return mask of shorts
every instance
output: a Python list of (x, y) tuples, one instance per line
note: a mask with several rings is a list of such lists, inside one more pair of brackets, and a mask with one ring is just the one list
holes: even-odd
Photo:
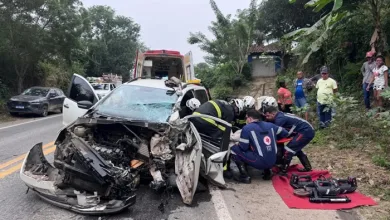
[(376, 84), (378, 85), (374, 84), (373, 89), (376, 90), (384, 90), (385, 88), (386, 87), (382, 84)]
[(307, 105), (307, 102), (306, 98), (297, 98), (299, 99), (295, 99), (295, 106), (299, 108), (302, 108)]

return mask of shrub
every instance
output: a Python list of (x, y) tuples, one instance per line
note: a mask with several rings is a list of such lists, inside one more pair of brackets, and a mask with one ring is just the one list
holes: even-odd
[(230, 97), (233, 92), (233, 89), (230, 87), (219, 85), (212, 89), (212, 97), (216, 98), (217, 99), (222, 99), (224, 100)]

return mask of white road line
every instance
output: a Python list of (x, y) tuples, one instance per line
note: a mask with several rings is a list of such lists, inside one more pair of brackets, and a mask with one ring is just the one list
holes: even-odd
[(232, 218), (229, 212), (226, 204), (222, 194), (220, 190), (214, 186), (210, 185), (209, 184), (209, 189), (211, 196), (211, 200), (213, 203), (219, 220), (232, 220)]
[(0, 130), (6, 129), (18, 126), (27, 124), (31, 123), (45, 120), (53, 118), (62, 116), (62, 114), (58, 114), (60, 115), (49, 116), (51, 117), (46, 117), (41, 119), (28, 121), (23, 123), (16, 124), (4, 127), (0, 127)]

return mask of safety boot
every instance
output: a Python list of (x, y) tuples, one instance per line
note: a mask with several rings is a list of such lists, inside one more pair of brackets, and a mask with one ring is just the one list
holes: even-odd
[(262, 179), (265, 180), (271, 180), (272, 176), (272, 172), (271, 169), (265, 169), (264, 168), (263, 173)]
[[(230, 163), (231, 165), (231, 154), (229, 157), (226, 165), (224, 168), (223, 174), (224, 178), (228, 179), (232, 179), (233, 178), (233, 174), (231, 170)], [(225, 168), (226, 167), (226, 170)]]
[(310, 172), (312, 169), (311, 163), (310, 162), (307, 156), (307, 155), (302, 152), (301, 152), (297, 154), (297, 156), (301, 163), (304, 167), (305, 168), (301, 168), (297, 170), (300, 172)]
[(278, 144), (277, 147), (278, 151), (277, 152), (277, 156), (276, 163), (274, 163), (278, 166), (282, 165), (283, 164), (283, 160), (285, 152), (284, 148), (284, 144)]
[(241, 175), (237, 178), (235, 178), (235, 180), (243, 183), (250, 184), (251, 182), (251, 178), (248, 174), (246, 164), (242, 162), (238, 161), (235, 161), (239, 170), (240, 174)]
[(284, 160), (281, 168), (281, 172), (280, 170), (279, 175), (286, 176), (287, 176), (287, 172), (290, 165), (291, 160), (285, 159)]

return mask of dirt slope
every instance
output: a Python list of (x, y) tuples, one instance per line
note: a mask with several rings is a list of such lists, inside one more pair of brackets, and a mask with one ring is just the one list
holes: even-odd
[(248, 95), (252, 96), (256, 99), (261, 96), (274, 96), (275, 91), (276, 87), (276, 77), (255, 77), (257, 78), (253, 78), (252, 82), (250, 82), (248, 86), (238, 89), (235, 91), (235, 95), (240, 97)]

